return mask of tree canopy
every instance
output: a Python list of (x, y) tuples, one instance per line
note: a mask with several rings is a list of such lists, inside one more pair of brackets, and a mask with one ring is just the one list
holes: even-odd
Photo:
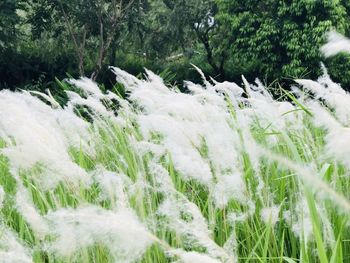
[(135, 74), (141, 73), (144, 66), (159, 73), (165, 70), (177, 72), (174, 79), (196, 79), (196, 74), (190, 70), (192, 63), (198, 65), (207, 74), (219, 80), (239, 81), (242, 74), (252, 79), (258, 77), (262, 79), (268, 84), (274, 81), (284, 82), (290, 79), (304, 77), (317, 77), (320, 72), (320, 62), (324, 61), (334, 79), (346, 85), (350, 85), (350, 60), (348, 55), (342, 54), (330, 59), (323, 58), (318, 48), (325, 42), (325, 33), (332, 29), (344, 34), (350, 34), (349, 26), (350, 4), (345, 0), (302, 0), (298, 1), (288, 0), (159, 0), (34, 0), (27, 1), (15, 0), (5, 0), (0, 3), (0, 87), (25, 88), (29, 85), (46, 88), (55, 77), (63, 78), (68, 75), (77, 76), (86, 75), (94, 79), (99, 79), (108, 84), (113, 84), (106, 67), (114, 64)]
[(270, 80), (277, 79), (282, 76), (285, 77), (296, 78), (307, 75), (316, 76), (319, 72), (319, 65), (322, 58), (318, 48), (325, 42), (325, 32), (334, 29), (344, 34), (348, 25), (346, 18), (347, 14), (346, 9), (340, 1), (327, 0), (317, 1), (302, 0), (300, 1), (279, 1), (271, 0), (263, 1), (253, 0), (237, 1), (219, 0), (218, 3), (220, 11), (217, 16), (222, 27), (227, 27), (230, 35), (234, 35), (234, 40), (230, 47), (231, 53), (236, 52), (236, 56), (241, 56), (243, 61), (246, 60), (254, 61), (254, 70), (259, 75), (269, 76)]

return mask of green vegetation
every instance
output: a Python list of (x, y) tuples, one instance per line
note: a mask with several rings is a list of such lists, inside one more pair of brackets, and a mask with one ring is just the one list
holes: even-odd
[(39, 87), (43, 91), (49, 87), (54, 91), (57, 87), (53, 81), (55, 77), (62, 79), (68, 75), (76, 77), (88, 75), (110, 88), (116, 83), (107, 67), (111, 65), (120, 67), (136, 75), (143, 71), (144, 66), (158, 73), (167, 69), (176, 74), (174, 81), (180, 84), (183, 79), (199, 81), (190, 64), (198, 65), (207, 74), (218, 80), (228, 80), (240, 82), (240, 77), (243, 73), (249, 81), (258, 77), (268, 84), (277, 81), (281, 83), (290, 83), (290, 79), (303, 77), (314, 78), (320, 74), (320, 61), (325, 62), (333, 79), (343, 84), (344, 88), (350, 86), (349, 55), (341, 54), (333, 58), (324, 58), (320, 55), (319, 48), (325, 41), (325, 33), (333, 29), (345, 35), (349, 34), (350, 4), (345, 0), (296, 1), (218, 0), (130, 0), (126, 1), (114, 0), (88, 0), (80, 1), (57, 0), (53, 1), (41, 0), (35, 1), (5, 0), (0, 3), (0, 88), (27, 88), (32, 85)]
[[(326, 32), (335, 30), (344, 35), (350, 35), (350, 3), (346, 0), (95, 0), (0, 0), (0, 263), (173, 262), (192, 263), (274, 262), (279, 263), (333, 263), (350, 262), (350, 109), (350, 94), (345, 91), (350, 85), (350, 55), (338, 52), (350, 50), (350, 40), (332, 31), (326, 46)], [(257, 76), (261, 80), (249, 85)]]
[[(333, 112), (340, 110), (339, 119), (332, 116), (330, 111), (315, 100), (302, 95), (300, 99), (284, 91), (293, 102), (273, 101), (265, 89), (246, 84), (246, 97), (233, 97), (234, 90), (227, 89), (224, 96), (212, 91), (219, 87), (208, 86), (196, 95), (178, 93), (167, 88), (150, 74), (148, 83), (139, 82), (134, 77), (118, 72), (118, 76), (130, 93), (131, 102), (101, 93), (92, 81), (75, 82), (78, 89), (65, 84), (76, 104), (87, 108), (90, 122), (83, 126), (68, 108), (57, 110), (57, 103), (50, 99), (54, 109), (28, 94), (1, 93), (0, 124), (5, 140), (0, 143), (4, 150), (0, 160), (0, 216), (1, 220), (0, 251), (11, 263), (22, 256), (22, 262), (42, 263), (47, 262), (155, 262), (231, 262), (348, 262), (350, 257), (349, 200), (350, 196), (349, 169), (347, 141), (349, 130), (338, 127), (334, 123), (349, 123), (339, 105)], [(323, 99), (325, 104), (333, 103), (337, 93), (335, 89)], [(28, 127), (23, 134), (15, 125), (25, 118)], [(16, 106), (16, 113), (10, 117), (4, 109)], [(320, 86), (319, 93), (323, 95), (328, 86)], [(20, 243), (11, 240), (11, 235), (18, 236)], [(118, 118), (112, 114), (118, 107)], [(85, 104), (83, 97), (90, 100), (90, 104)], [(80, 136), (77, 144), (72, 138)], [(207, 174), (204, 166), (211, 167)], [(340, 142), (345, 149), (337, 148)]]

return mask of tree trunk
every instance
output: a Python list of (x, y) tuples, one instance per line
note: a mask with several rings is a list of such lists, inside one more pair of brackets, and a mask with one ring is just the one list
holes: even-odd
[(109, 64), (111, 66), (116, 66), (116, 57), (117, 45), (117, 41), (113, 41), (111, 45), (111, 49), (110, 53)]

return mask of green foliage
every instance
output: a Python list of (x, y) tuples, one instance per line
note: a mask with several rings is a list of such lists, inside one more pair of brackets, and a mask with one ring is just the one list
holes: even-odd
[(348, 27), (346, 18), (347, 14), (346, 9), (340, 1), (327, 0), (317, 1), (277, 1), (273, 0), (263, 1), (254, 0), (244, 1), (236, 0), (232, 1), (224, 0), (218, 0), (219, 12), (217, 16), (221, 27), (226, 28), (230, 35), (234, 36), (234, 40), (230, 48), (230, 53), (232, 57), (239, 57), (244, 64), (247, 60), (255, 61), (255, 66), (254, 70), (257, 76), (269, 76), (270, 81), (283, 77), (291, 78), (312, 77), (319, 75), (320, 68), (319, 64), (322, 59), (319, 49), (325, 41), (325, 33), (331, 29), (335, 29), (340, 32), (344, 33)]
[(14, 44), (13, 43), (13, 42), (16, 38), (16, 30), (15, 26), (19, 21), (19, 17), (16, 12), (16, 8), (18, 7), (17, 1), (13, 0), (2, 0), (0, 3), (0, 52), (4, 49), (9, 47)]
[[(342, 211), (335, 209), (336, 200), (326, 201), (327, 195), (313, 193), (313, 186), (301, 182), (298, 178), (305, 177), (301, 171), (289, 169), (269, 156), (261, 159), (258, 168), (254, 166), (248, 154), (242, 149), (242, 169), (248, 185), (246, 194), (254, 204), (253, 210), (246, 204), (233, 199), (225, 208), (216, 207), (208, 188), (193, 180), (186, 180), (183, 174), (175, 168), (170, 154), (166, 153), (158, 164), (168, 170), (170, 190), (173, 186), (179, 199), (193, 203), (209, 224), (210, 237), (220, 246), (233, 255), (235, 262), (346, 262), (350, 255), (349, 244), (350, 233), (348, 223), (349, 215)], [(102, 166), (115, 173), (116, 179), (124, 173), (132, 184), (138, 185), (140, 175), (146, 187), (125, 193), (126, 202), (152, 234), (154, 243), (138, 262), (170, 262), (169, 249), (182, 248), (189, 251), (205, 252), (200, 243), (198, 245), (179, 231), (169, 228), (159, 215), (159, 208), (165, 198), (162, 193), (158, 192), (159, 185), (151, 168), (156, 163), (149, 153), (142, 153), (135, 146), (135, 140), (143, 140), (139, 130), (132, 120), (125, 120), (131, 123), (124, 127), (104, 119), (91, 130), (94, 140), (94, 154), (90, 155), (81, 148), (70, 147), (70, 156), (75, 163), (90, 172)], [(260, 142), (262, 147), (268, 147), (272, 135), (278, 142), (272, 151), (293, 162), (298, 160), (302, 163), (317, 163), (319, 179), (324, 178), (339, 193), (349, 198), (350, 186), (346, 168), (335, 162), (330, 163), (323, 159), (324, 135), (312, 123), (311, 117), (305, 110), (305, 126), (299, 130), (292, 127), (286, 131), (280, 130), (273, 135), (258, 127), (251, 129), (255, 139)], [(93, 246), (83, 247), (70, 257), (61, 258), (45, 248), (45, 242), (52, 241), (47, 238), (42, 240), (36, 235), (27, 219), (22, 216), (15, 204), (17, 183), (9, 168), (10, 163), (5, 156), (0, 155), (0, 184), (6, 193), (3, 206), (0, 210), (4, 225), (13, 231), (26, 246), (33, 248), (33, 262), (102, 262), (116, 262), (99, 239)], [(47, 191), (34, 179), (41, 174), (36, 168), (21, 172), (21, 180), (28, 191), (34, 208), (43, 216), (49, 211), (53, 211), (63, 208), (73, 208), (92, 205), (110, 210), (118, 198), (114, 192), (105, 192), (102, 184), (98, 181), (86, 186), (72, 187), (64, 181), (55, 188)], [(312, 237), (306, 241), (296, 234), (301, 223), (297, 217), (307, 210), (310, 210), (308, 218), (312, 227)], [(280, 205), (277, 220), (274, 224), (261, 216), (261, 210), (267, 207), (272, 203)], [(208, 158), (208, 147), (204, 138), (198, 150), (202, 158)], [(301, 194), (305, 195), (307, 208), (300, 207), (289, 216), (299, 199)], [(253, 186), (259, 180), (263, 180), (261, 194), (257, 195)], [(183, 210), (183, 221), (191, 221), (192, 214)], [(153, 143), (161, 143), (162, 134), (154, 133)], [(247, 214), (247, 219), (233, 221), (235, 215)], [(239, 130), (240, 125), (232, 111), (232, 121)], [(325, 224), (331, 224), (330, 234), (327, 230)], [(63, 89), (69, 88), (66, 84), (59, 82)], [(295, 99), (296, 106), (306, 108)], [(335, 240), (330, 242), (329, 238), (334, 232)], [(0, 148), (6, 145), (0, 140)], [(169, 76), (165, 71), (163, 76)]]
[(346, 90), (350, 90), (350, 55), (348, 54), (339, 54), (334, 57), (329, 58), (325, 60), (325, 64), (327, 68), (329, 73), (332, 77), (335, 82), (341, 83), (342, 87), (346, 89)]
[(271, 0), (262, 1), (256, 0), (130, 0), (126, 1), (114, 0), (79, 1), (57, 0), (53, 1), (45, 0), (28, 1), (16, 0), (5, 0), (0, 2), (0, 88), (25, 88), (42, 80), (43, 90), (52, 84), (54, 77), (64, 78), (67, 72), (75, 77), (87, 75), (105, 84), (107, 88), (113, 88), (116, 79), (108, 72), (108, 65), (118, 66), (136, 75), (142, 73), (145, 67), (159, 73), (166, 69), (177, 74), (173, 81), (181, 84), (180, 80), (187, 79), (197, 81), (198, 77), (191, 68), (191, 63), (197, 65), (207, 74), (219, 80), (241, 81), (241, 74), (252, 80), (258, 77), (266, 83), (290, 81), (291, 79), (303, 77), (316, 78), (320, 72), (320, 62), (324, 62), (332, 78), (346, 87), (350, 86), (350, 63), (349, 56), (341, 55), (327, 59), (320, 54), (319, 48), (325, 41), (325, 32), (334, 29), (346, 35), (350, 33), (350, 5), (348, 0), (293, 1)]

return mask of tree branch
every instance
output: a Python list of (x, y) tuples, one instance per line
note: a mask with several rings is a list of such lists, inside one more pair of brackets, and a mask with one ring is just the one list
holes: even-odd
[(76, 35), (70, 22), (70, 20), (65, 10), (61, 1), (59, 1), (60, 7), (63, 14), (64, 20), (65, 22), (72, 39), (75, 47), (78, 58), (79, 69), (79, 73), (82, 77), (84, 74), (84, 68), (83, 64), (84, 58), (84, 52), (86, 35), (86, 30), (84, 27), (83, 41), (82, 46), (79, 47), (78, 42), (76, 38)]

